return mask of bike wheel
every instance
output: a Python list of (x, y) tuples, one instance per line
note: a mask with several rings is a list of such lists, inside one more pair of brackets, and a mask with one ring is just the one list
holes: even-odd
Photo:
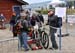
[(47, 49), (49, 45), (49, 36), (46, 34), (48, 33), (42, 32), (42, 37), (41, 41), (44, 48)]

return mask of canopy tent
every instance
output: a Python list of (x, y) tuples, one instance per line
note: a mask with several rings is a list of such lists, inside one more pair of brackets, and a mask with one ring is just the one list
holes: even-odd
[(51, 5), (54, 7), (55, 7), (61, 4), (65, 4), (66, 6), (66, 2), (64, 1), (52, 1), (48, 4)]
[(65, 0), (68, 1), (75, 1), (75, 0)]

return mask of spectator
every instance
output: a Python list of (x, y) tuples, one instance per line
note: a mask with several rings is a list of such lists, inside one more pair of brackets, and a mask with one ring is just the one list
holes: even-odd
[[(27, 15), (23, 12), (21, 12), (21, 18), (19, 24), (20, 29), (21, 27), (21, 35), (18, 37), (20, 37), (20, 41), (23, 45), (24, 43), (24, 47), (25, 51), (28, 51), (29, 50), (28, 47), (27, 39), (28, 35), (27, 34), (29, 30), (27, 29), (29, 29), (28, 26)], [(22, 41), (23, 42), (21, 42), (21, 41)]]
[(10, 29), (11, 29), (13, 33), (13, 37), (16, 37), (17, 35), (17, 33), (15, 33), (15, 29), (16, 19), (17, 17), (15, 12), (13, 12), (10, 22)]
[(5, 28), (5, 23), (6, 19), (4, 15), (1, 13), (0, 18), (1, 25), (2, 27), (0, 28)]

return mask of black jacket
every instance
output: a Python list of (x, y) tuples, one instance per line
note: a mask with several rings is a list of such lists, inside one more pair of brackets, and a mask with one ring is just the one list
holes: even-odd
[(40, 14), (39, 13), (38, 17), (42, 23), (44, 23), (44, 19), (42, 15)]
[(23, 27), (22, 29), (21, 27), (21, 32), (28, 32), (29, 31), (28, 27), (29, 29), (28, 22), (27, 20), (21, 20), (21, 24)]
[(15, 25), (16, 23), (16, 19), (17, 17), (16, 16), (12, 16), (10, 22), (10, 24)]
[(57, 18), (59, 18), (55, 15), (51, 15), (53, 16), (49, 16), (49, 25), (55, 27), (56, 27), (57, 22)]
[(36, 18), (32, 18), (30, 21), (31, 26), (35, 26), (37, 21), (38, 22), (40, 23), (40, 20), (37, 16)]

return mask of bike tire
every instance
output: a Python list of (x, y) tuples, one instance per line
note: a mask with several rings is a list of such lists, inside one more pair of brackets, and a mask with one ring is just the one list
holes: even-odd
[(41, 42), (44, 48), (47, 49), (49, 46), (49, 37), (46, 32), (41, 32), (43, 33), (42, 37), (42, 41)]

